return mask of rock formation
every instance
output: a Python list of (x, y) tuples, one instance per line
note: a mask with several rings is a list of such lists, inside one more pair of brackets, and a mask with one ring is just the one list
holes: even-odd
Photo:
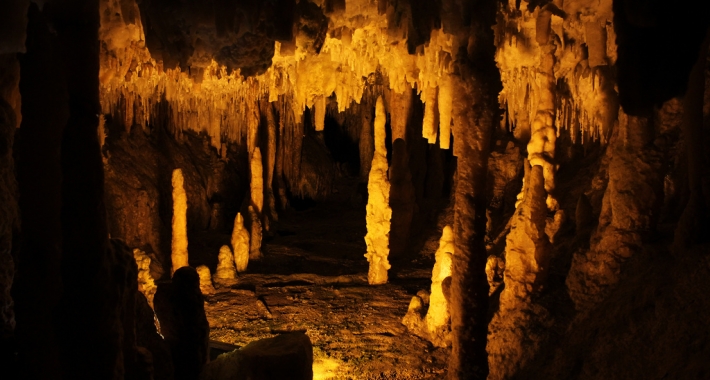
[(450, 347), (451, 339), (449, 300), (452, 260), (454, 252), (453, 231), (452, 227), (447, 225), (443, 230), (438, 249), (435, 254), (436, 260), (432, 273), (432, 283), (430, 292), (420, 291), (410, 302), (408, 310), (402, 322), (411, 332), (431, 342), (438, 347)]
[(216, 291), (214, 287), (212, 282), (211, 273), (208, 267), (204, 265), (196, 267), (196, 271), (199, 277), (199, 286), (200, 290), (203, 295), (213, 295)]
[(238, 213), (235, 219), (231, 240), (234, 258), (234, 263), (235, 263), (237, 272), (242, 272), (246, 271), (250, 255), (250, 238), (249, 233), (244, 227), (243, 218), (240, 212)]
[(138, 268), (138, 275), (137, 279), (138, 283), (138, 289), (146, 298), (151, 308), (153, 308), (153, 301), (157, 286), (156, 286), (150, 270), (151, 264), (151, 258), (138, 248), (133, 249), (133, 256)]
[(220, 249), (218, 257), (218, 263), (214, 279), (215, 283), (222, 285), (228, 285), (235, 282), (237, 273), (235, 266), (234, 256), (229, 246), (223, 245)]
[(374, 131), (375, 150), (370, 171), (368, 185), (367, 224), (367, 234), (365, 238), (367, 249), (365, 256), (369, 263), (368, 282), (372, 285), (383, 284), (387, 282), (387, 271), (391, 268), (388, 260), (389, 250), (389, 242), (390, 222), (392, 214), (392, 210), (389, 205), (390, 185), (388, 177), (388, 165), (386, 155), (385, 138), (385, 126), (386, 118), (383, 100), (379, 97), (376, 104)]
[(251, 204), (248, 208), (250, 219), (251, 229), (250, 227), (249, 248), (249, 260), (257, 260), (261, 259), (262, 255), (261, 247), (262, 235), (262, 225), (259, 213), (255, 209)]
[(172, 251), (171, 255), (172, 265), (172, 274), (181, 267), (188, 266), (188, 251), (187, 228), (187, 199), (184, 187), (184, 180), (182, 170), (178, 168), (174, 170), (172, 174), (173, 200), (172, 237)]

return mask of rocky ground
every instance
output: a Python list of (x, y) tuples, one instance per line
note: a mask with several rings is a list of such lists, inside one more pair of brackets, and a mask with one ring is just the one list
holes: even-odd
[(252, 341), (288, 331), (305, 331), (312, 341), (314, 349), (314, 379), (441, 379), (445, 374), (447, 350), (434, 347), (428, 342), (408, 333), (401, 323), (411, 298), (419, 289), (429, 289), (433, 252), (426, 250), (420, 258), (405, 264), (395, 262), (388, 285), (368, 286), (367, 281), (367, 262), (363, 255), (366, 249), (364, 242), (365, 228), (364, 208), (358, 204), (338, 203), (325, 203), (300, 211), (292, 210), (281, 214), (280, 221), (271, 226), (271, 237), (265, 239), (263, 248), (264, 258), (258, 262), (251, 262), (246, 273), (241, 275), (236, 286), (217, 288), (215, 295), (207, 296), (205, 307), (211, 330), (211, 339), (241, 347)]

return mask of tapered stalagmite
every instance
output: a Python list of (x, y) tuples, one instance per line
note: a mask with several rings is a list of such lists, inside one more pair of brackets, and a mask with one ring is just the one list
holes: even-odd
[(235, 266), (234, 257), (231, 250), (228, 245), (223, 245), (220, 249), (218, 256), (218, 264), (215, 275), (215, 282), (219, 284), (224, 284), (226, 285), (235, 281), (236, 279), (236, 271)]
[(388, 168), (385, 143), (386, 136), (385, 131), (386, 118), (383, 100), (379, 96), (376, 106), (374, 129), (375, 150), (368, 182), (368, 198), (366, 222), (368, 231), (365, 237), (367, 248), (366, 257), (369, 263), (368, 281), (371, 285), (387, 283), (387, 271), (391, 268), (388, 261), (389, 249), (389, 234), (392, 211), (389, 205), (390, 184), (387, 176)]
[(435, 346), (444, 347), (450, 343), (450, 316), (448, 294), (449, 289), (444, 289), (445, 285), (445, 280), (451, 276), (452, 261), (454, 253), (454, 238), (452, 226), (445, 226), (440, 240), (439, 247), (435, 255), (436, 261), (432, 273), (432, 282), (430, 295), (429, 308), (425, 317), (426, 327), (429, 335), (429, 339)]
[(244, 227), (243, 217), (239, 212), (235, 219), (231, 241), (236, 269), (239, 272), (244, 272), (247, 268), (250, 254), (249, 233)]
[(199, 277), (199, 286), (202, 294), (214, 294), (215, 290), (213, 284), (212, 285), (211, 273), (208, 267), (204, 265), (201, 265), (196, 268), (197, 273)]
[(172, 176), (173, 198), (172, 240), (172, 252), (171, 256), (172, 262), (172, 273), (184, 266), (188, 266), (188, 249), (187, 226), (187, 199), (184, 187), (184, 180), (182, 170), (178, 168), (174, 170)]
[(545, 199), (543, 168), (537, 165), (526, 171), (526, 182), (523, 200), (517, 209), (511, 222), (513, 226), (506, 240), (504, 281), (505, 287), (500, 296), (500, 306), (489, 326), (488, 347), (490, 372), (489, 379), (508, 379), (534, 358), (542, 339), (538, 331), (544, 331), (543, 324), (547, 322), (547, 311), (533, 302), (532, 297), (539, 292), (545, 282), (549, 262), (550, 244), (545, 231), (547, 209)]
[(249, 243), (249, 260), (259, 260), (262, 256), (261, 248), (262, 232), (262, 226), (261, 221), (259, 215), (256, 211), (253, 206), (249, 206), (248, 210), (250, 215), (251, 223), (251, 227)]
[(271, 220), (278, 220), (278, 215), (276, 211), (276, 203), (273, 188), (273, 182), (275, 171), (276, 162), (277, 138), (278, 129), (272, 105), (267, 102), (263, 107), (266, 114), (267, 124), (267, 130), (268, 142), (266, 158), (266, 166), (265, 193), (268, 215)]

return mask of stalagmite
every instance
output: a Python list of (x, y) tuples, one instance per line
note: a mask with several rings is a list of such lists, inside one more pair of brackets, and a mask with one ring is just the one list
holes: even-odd
[(439, 115), (440, 145), (441, 149), (449, 149), (450, 144), (452, 116), (453, 98), (453, 90), (451, 80), (451, 78), (447, 75), (442, 78), (440, 83), (437, 102)]
[(444, 289), (444, 281), (451, 276), (452, 258), (454, 254), (454, 239), (452, 227), (447, 225), (444, 228), (439, 244), (439, 248), (436, 252), (435, 256), (436, 260), (432, 273), (432, 282), (430, 295), (429, 306), (425, 319), (426, 326), (429, 335), (429, 339), (435, 346), (444, 347), (450, 344), (450, 318), (448, 294), (449, 289)]
[(172, 240), (172, 252), (171, 256), (172, 262), (172, 273), (184, 266), (188, 266), (188, 250), (187, 227), (187, 199), (184, 187), (184, 181), (182, 171), (180, 168), (174, 170), (172, 176), (173, 198)]
[(203, 295), (210, 295), (216, 292), (212, 283), (211, 274), (209, 269), (206, 265), (201, 265), (196, 268), (197, 273), (199, 277), (199, 282), (200, 290)]
[(133, 251), (134, 258), (136, 262), (138, 270), (138, 290), (145, 296), (149, 304), (153, 309), (153, 300), (157, 287), (151, 274), (150, 273), (150, 269), (151, 261), (150, 257), (141, 250), (136, 248)]
[(215, 283), (223, 285), (228, 285), (236, 281), (236, 272), (234, 258), (231, 250), (228, 245), (223, 245), (220, 249), (218, 257), (218, 263), (215, 275)]
[(238, 213), (235, 219), (231, 242), (233, 250), (234, 260), (237, 272), (242, 272), (246, 271), (250, 255), (249, 232), (245, 229), (242, 214)]
[(375, 150), (368, 182), (368, 203), (366, 209), (367, 232), (365, 239), (367, 246), (367, 252), (365, 256), (369, 263), (368, 281), (371, 285), (387, 283), (387, 272), (391, 267), (388, 261), (389, 249), (389, 234), (392, 211), (389, 205), (390, 184), (387, 176), (388, 168), (385, 143), (386, 136), (385, 129), (386, 118), (383, 100), (379, 96), (376, 106), (374, 129)]
[(438, 134), (438, 114), (437, 93), (438, 87), (425, 89), (427, 90), (422, 93), (423, 101), (425, 106), (422, 129), (422, 134), (425, 139), (427, 139), (429, 144), (435, 144)]
[(545, 196), (543, 170), (541, 166), (537, 165), (529, 170), (522, 203), (516, 210), (511, 223), (513, 227), (506, 239), (505, 264), (504, 279), (505, 287), (500, 296), (500, 306), (489, 326), (488, 350), (490, 371), (489, 379), (505, 379), (510, 377), (534, 357), (542, 339), (537, 332), (546, 321), (546, 310), (532, 301), (532, 296), (539, 293), (546, 280), (550, 251), (550, 244), (545, 231), (547, 208), (545, 202)]
[(278, 214), (276, 211), (276, 203), (273, 188), (273, 182), (276, 163), (277, 138), (278, 128), (276, 122), (273, 108), (271, 104), (267, 102), (263, 107), (266, 114), (267, 122), (267, 128), (268, 142), (266, 158), (266, 172), (265, 195), (268, 208), (268, 215), (270, 219), (275, 221), (278, 220)]
[(249, 260), (259, 260), (262, 256), (261, 248), (262, 232), (262, 226), (261, 221), (259, 215), (256, 211), (252, 205), (248, 209), (251, 221), (251, 227), (249, 245)]

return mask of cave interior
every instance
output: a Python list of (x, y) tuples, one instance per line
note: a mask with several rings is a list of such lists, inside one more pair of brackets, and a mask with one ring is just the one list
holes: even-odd
[(278, 380), (290, 379), (710, 379), (710, 2), (635, 0), (5, 0), (0, 5), (0, 379)]

